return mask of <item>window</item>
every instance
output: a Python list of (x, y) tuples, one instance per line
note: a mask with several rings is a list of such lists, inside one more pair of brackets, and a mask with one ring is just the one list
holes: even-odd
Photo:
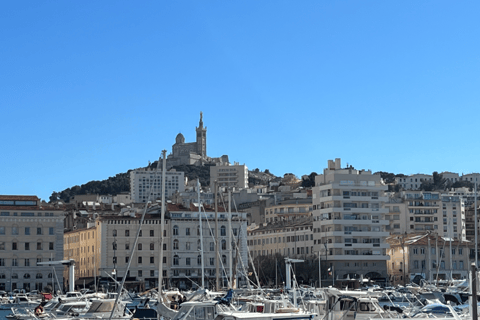
[(54, 250), (54, 242), (49, 242), (49, 250)]
[(175, 255), (173, 259), (173, 265), (179, 265), (179, 256), (177, 255)]
[(226, 250), (227, 249), (226, 246), (226, 240), (222, 240), (221, 242), (221, 246), (222, 250)]
[(18, 262), (17, 258), (13, 258), (12, 261), (12, 266), (18, 266)]
[(138, 277), (142, 277), (143, 276), (142, 271), (143, 270), (138, 270)]
[(128, 263), (129, 261), (129, 257), (125, 257), (125, 263)]
[(153, 241), (151, 244), (150, 242), (150, 250), (154, 250), (155, 245), (154, 245)]
[(17, 246), (17, 242), (12, 242), (12, 250), (18, 250)]
[(210, 251), (214, 251), (215, 250), (214, 246), (214, 242), (210, 242)]
[(191, 247), (190, 242), (186, 242), (186, 250), (191, 250)]
[(4, 258), (0, 258), (0, 266), (5, 266), (5, 259)]
[(125, 230), (125, 236), (128, 237), (129, 237), (129, 230)]
[(30, 260), (29, 259), (25, 259), (24, 262), (24, 266), (30, 266)]
[(12, 275), (12, 279), (18, 279), (18, 274), (17, 273), (13, 273)]
[(5, 250), (5, 242), (0, 242), (0, 250)]
[(17, 226), (13, 226), (12, 229), (12, 235), (18, 235), (19, 234), (18, 231), (18, 227)]
[(138, 243), (138, 250), (141, 251), (143, 247), (141, 243)]
[(142, 237), (142, 230), (140, 230), (139, 235), (139, 237)]
[(24, 279), (30, 279), (30, 277), (31, 279), (30, 274), (26, 273), (25, 275), (24, 273)]
[(113, 231), (113, 236), (116, 237), (117, 235), (117, 231), (115, 228)]
[(25, 245), (25, 250), (30, 250), (30, 245), (29, 244), (31, 243), (26, 242)]
[(150, 264), (154, 264), (154, 258), (152, 255), (150, 258)]
[(42, 228), (41, 227), (37, 227), (37, 235), (42, 235)]
[(225, 226), (221, 226), (220, 232), (221, 236), (226, 236), (226, 227)]
[(138, 258), (138, 263), (141, 264), (142, 264), (142, 258), (140, 255)]
[(173, 234), (174, 236), (178, 236), (179, 232), (179, 229), (177, 225), (176, 224), (173, 228)]
[(42, 250), (42, 242), (37, 242), (37, 250)]
[(155, 275), (155, 271), (154, 270), (150, 270), (150, 277), (154, 277)]
[(125, 250), (129, 250), (129, 243), (126, 243), (125, 246)]
[(53, 227), (49, 227), (49, 235), (54, 235), (54, 228)]
[(188, 256), (186, 259), (186, 265), (190, 265), (190, 259)]
[(5, 235), (5, 227), (4, 226), (0, 226), (0, 235)]
[(222, 262), (225, 266), (226, 265), (227, 261), (226, 255), (222, 255)]
[(213, 266), (215, 264), (214, 259), (215, 258), (210, 258), (210, 265)]
[(25, 235), (30, 235), (30, 227), (25, 227)]
[(43, 277), (44, 276), (40, 273), (37, 273), (36, 275), (36, 279), (42, 279)]
[(202, 259), (201, 255), (198, 255), (197, 258), (197, 264), (200, 265), (201, 265), (201, 261)]
[(154, 237), (154, 230), (150, 230), (150, 237)]
[(173, 250), (179, 250), (179, 242), (176, 238), (173, 242)]
[(186, 228), (186, 236), (190, 236), (190, 228)]
[(112, 245), (113, 250), (117, 250), (117, 243), (115, 242), (113, 242)]

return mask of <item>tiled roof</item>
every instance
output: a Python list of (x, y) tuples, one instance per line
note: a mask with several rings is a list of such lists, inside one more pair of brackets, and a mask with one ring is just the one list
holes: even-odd
[(39, 201), (40, 199), (36, 196), (30, 196), (12, 195), (0, 195), (0, 200), (14, 200), (33, 201)]

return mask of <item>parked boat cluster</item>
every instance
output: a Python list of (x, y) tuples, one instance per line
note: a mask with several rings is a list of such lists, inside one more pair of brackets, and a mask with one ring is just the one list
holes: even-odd
[(23, 293), (12, 294), (7, 297), (2, 297), (0, 307), (11, 311), (7, 318), (15, 320), (46, 319), (128, 319), (215, 320), (266, 319), (352, 320), (357, 319), (363, 320), (379, 318), (400, 319), (411, 318), (420, 319), (435, 318), (445, 320), (472, 319), (469, 300), (469, 288), (464, 282), (435, 285), (425, 283), (421, 285), (412, 284), (406, 287), (396, 287), (382, 288), (374, 286), (355, 290), (342, 290), (335, 288), (317, 288), (303, 287), (290, 290), (270, 289), (241, 289), (224, 292), (215, 292), (201, 289), (191, 292), (182, 292), (178, 290), (167, 291), (160, 294), (154, 289), (141, 294), (131, 293), (124, 291), (117, 300), (117, 293), (77, 292), (70, 292), (64, 295), (27, 295)]

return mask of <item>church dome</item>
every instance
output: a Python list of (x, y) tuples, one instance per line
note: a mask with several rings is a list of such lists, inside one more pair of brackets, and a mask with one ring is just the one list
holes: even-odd
[(176, 137), (176, 144), (181, 144), (185, 143), (185, 139), (182, 133), (179, 133)]

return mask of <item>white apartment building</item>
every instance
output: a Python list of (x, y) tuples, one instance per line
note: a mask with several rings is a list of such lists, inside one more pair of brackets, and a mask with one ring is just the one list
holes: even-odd
[(448, 172), (449, 171), (445, 171), (439, 174), (443, 175), (441, 176), (451, 182), (452, 184), (456, 182), (461, 180), (458, 173)]
[(400, 198), (396, 197), (395, 193), (389, 194), (388, 200), (385, 204), (385, 208), (388, 212), (384, 217), (390, 222), (386, 227), (386, 231), (390, 232), (391, 235), (396, 234), (403, 234), (407, 232), (408, 220), (407, 207), (405, 202)]
[(458, 196), (452, 196), (442, 195), (442, 211), (443, 233), (444, 237), (452, 238), (463, 241), (467, 240), (466, 235), (466, 224), (465, 203), (464, 199)]
[(407, 210), (408, 222), (407, 233), (416, 233), (425, 231), (442, 232), (442, 227), (443, 223), (440, 210), (441, 206), (441, 199), (440, 192), (420, 191), (413, 191), (404, 191), (401, 193), (401, 197), (407, 206)]
[(429, 181), (433, 180), (433, 176), (432, 175), (422, 174), (415, 174), (413, 175), (401, 177), (397, 177), (395, 178), (395, 182), (396, 184), (401, 186), (404, 190), (415, 190), (419, 189), (423, 181)]
[(341, 168), (341, 161), (338, 157), (335, 161), (329, 160), (328, 166), (323, 173), (315, 178), (315, 186), (313, 190), (313, 211), (314, 251), (320, 251), (328, 261), (328, 266), (335, 270), (335, 277), (341, 279), (357, 279), (362, 276), (386, 281), (387, 275), (387, 269), (386, 262), (390, 259), (386, 251), (389, 247), (385, 240), (389, 233), (384, 230), (389, 223), (384, 217), (388, 213), (383, 204), (389, 199), (384, 194), (387, 187), (379, 175), (373, 175), (371, 171), (359, 170), (351, 168)]
[(54, 272), (61, 284), (63, 281), (63, 266), (37, 266), (38, 262), (56, 261), (63, 260), (63, 233), (64, 209), (41, 202), (37, 196), (16, 196), (0, 195), (0, 290), (9, 291), (16, 289), (24, 289), (28, 291), (35, 289), (42, 290), (49, 286), (58, 289), (54, 276)]
[[(143, 169), (132, 170), (130, 173), (130, 188), (131, 198), (134, 203), (146, 203), (148, 200), (153, 201), (162, 197), (162, 171), (154, 169), (142, 168)], [(185, 181), (184, 172), (178, 172), (174, 170), (166, 171), (165, 197), (169, 198), (176, 192), (183, 192), (185, 189)]]
[(214, 189), (214, 182), (217, 181), (218, 188), (228, 188), (243, 189), (248, 188), (248, 169), (245, 164), (241, 165), (238, 162), (233, 165), (227, 163), (219, 163), (216, 165), (210, 167), (210, 186), (213, 191)]

